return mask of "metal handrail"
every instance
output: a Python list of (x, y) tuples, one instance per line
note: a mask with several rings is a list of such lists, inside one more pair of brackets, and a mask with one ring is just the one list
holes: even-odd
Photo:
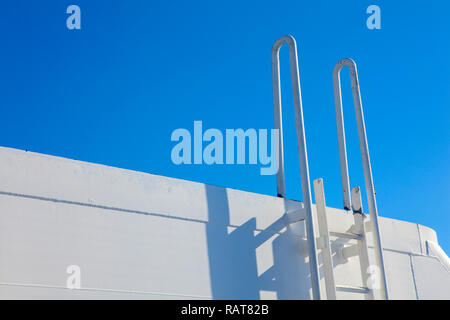
[(351, 84), (357, 124), (361, 155), (363, 164), (365, 184), (369, 209), (370, 217), (373, 227), (373, 236), (376, 261), (380, 268), (380, 289), (382, 298), (388, 299), (387, 285), (381, 241), (378, 220), (378, 216), (374, 186), (368, 148), (359, 84), (356, 63), (351, 59), (347, 58), (338, 62), (333, 69), (333, 80), (336, 121), (338, 137), (341, 177), (343, 193), (344, 208), (349, 211), (351, 207), (350, 188), (346, 148), (342, 102), (340, 79), (340, 71), (344, 66), (348, 66), (350, 71)]
[(287, 43), (289, 48), (290, 66), (294, 105), (297, 135), (297, 141), (299, 157), (304, 208), (306, 212), (306, 231), (308, 239), (308, 247), (313, 299), (320, 299), (319, 273), (318, 270), (316, 241), (313, 224), (312, 206), (312, 202), (305, 136), (302, 105), (298, 67), (297, 48), (295, 39), (290, 35), (286, 35), (275, 41), (272, 50), (272, 70), (275, 128), (279, 130), (279, 170), (277, 173), (277, 193), (279, 197), (285, 197), (284, 159), (283, 154), (282, 116), (281, 103), (279, 57), (280, 48)]

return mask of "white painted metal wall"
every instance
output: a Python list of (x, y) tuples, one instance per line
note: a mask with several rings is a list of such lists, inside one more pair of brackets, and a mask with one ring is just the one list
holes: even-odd
[[(299, 222), (287, 227), (285, 212), (302, 208), (302, 203), (263, 195), (55, 157), (0, 147), (0, 299), (21, 298), (76, 298), (209, 299), (277, 299), (311, 299), (311, 290), (304, 222)], [(417, 224), (380, 217), (380, 226), (383, 242), (390, 299), (450, 299), (450, 274), (448, 258), (439, 248), (435, 232), (429, 228)], [(336, 253), (340, 246), (352, 243), (332, 237), (333, 260), (336, 283), (361, 286), (358, 257), (351, 257), (347, 264)], [(354, 218), (343, 210), (327, 208), (329, 229), (333, 231), (348, 231)], [(81, 290), (66, 288), (67, 275), (66, 270), (69, 265), (78, 265), (81, 269)], [(360, 294), (338, 292), (339, 299), (361, 299)], [(322, 292), (324, 288), (323, 271), (320, 267)], [(369, 247), (372, 251), (372, 244), (369, 236)]]

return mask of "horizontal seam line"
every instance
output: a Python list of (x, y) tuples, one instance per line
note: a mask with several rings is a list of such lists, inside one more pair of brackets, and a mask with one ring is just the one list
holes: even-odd
[[(270, 229), (249, 228), (241, 225), (224, 224), (198, 219), (175, 216), (170, 215), (161, 213), (141, 211), (140, 210), (128, 209), (116, 207), (86, 203), (77, 201), (65, 200), (53, 198), (31, 195), (10, 192), (2, 191), (0, 189), (0, 195), (3, 195), (30, 199), (37, 200), (81, 206), (101, 209), (121, 212), (138, 214), (172, 219), (208, 224), (237, 228), (244, 228), (255, 231), (265, 232), (269, 232), (282, 235), (283, 233)], [(288, 223), (284, 226), (287, 227)]]
[(4, 283), (0, 282), (0, 285), (7, 286), (30, 287), (44, 288), (55, 289), (60, 289), (78, 291), (91, 291), (110, 292), (125, 293), (148, 294), (157, 295), (178, 296), (182, 297), (203, 298), (212, 298), (208, 296), (193, 295), (170, 293), (152, 292), (148, 291), (128, 290), (113, 289), (93, 288), (85, 287), (87, 288), (72, 289), (65, 287), (61, 286), (57, 286), (38, 284), (32, 284), (10, 283)]

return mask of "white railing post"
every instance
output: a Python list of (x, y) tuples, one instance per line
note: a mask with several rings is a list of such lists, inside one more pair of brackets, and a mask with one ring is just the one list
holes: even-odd
[(370, 266), (368, 251), (367, 242), (366, 232), (364, 222), (365, 218), (365, 214), (363, 212), (361, 196), (361, 191), (360, 187), (355, 187), (351, 189), (352, 208), (356, 230), (357, 233), (361, 234), (361, 238), (357, 244), (360, 262), (361, 275), (363, 284), (363, 286), (371, 290), (366, 294), (366, 299), (374, 299), (373, 290), (369, 288), (368, 279), (368, 270)]
[(326, 205), (323, 180), (324, 179), (320, 178), (313, 181), (316, 204), (316, 210), (318, 222), (319, 232), (320, 245), (322, 256), (322, 267), (325, 280), (325, 284), (327, 300), (336, 300), (336, 286), (334, 276), (332, 253), (330, 242), (329, 231), (327, 220)]

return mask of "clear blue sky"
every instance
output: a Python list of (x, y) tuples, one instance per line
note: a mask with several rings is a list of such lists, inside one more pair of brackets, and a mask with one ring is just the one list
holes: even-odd
[[(275, 176), (260, 176), (257, 165), (177, 166), (171, 163), (170, 153), (174, 143), (169, 140), (172, 130), (182, 127), (192, 130), (194, 120), (202, 120), (204, 128), (273, 128), (270, 51), (273, 43), (278, 37), (290, 33), (297, 39), (311, 179), (324, 178), (328, 204), (339, 208), (342, 204), (332, 86), (332, 68), (339, 59), (351, 56), (358, 64), (367, 131), (380, 215), (423, 224), (437, 230), (441, 246), (450, 254), (449, 182), (450, 30), (450, 4), (449, 0), (411, 1), (350, 0), (342, 1), (103, 1), (84, 0), (24, 1), (2, 1), (0, 13), (1, 46), (0, 109), (0, 145), (135, 170), (274, 195), (276, 191)], [(295, 127), (286, 49), (281, 51), (288, 197), (301, 200), (300, 180), (296, 150)], [(352, 186), (364, 184), (347, 70), (343, 73), (344, 101), (351, 181)], [(66, 7), (71, 4), (80, 5), (82, 15), (82, 30), (67, 30), (66, 25)], [(373, 3), (381, 7), (382, 30), (367, 30), (365, 9)]]

